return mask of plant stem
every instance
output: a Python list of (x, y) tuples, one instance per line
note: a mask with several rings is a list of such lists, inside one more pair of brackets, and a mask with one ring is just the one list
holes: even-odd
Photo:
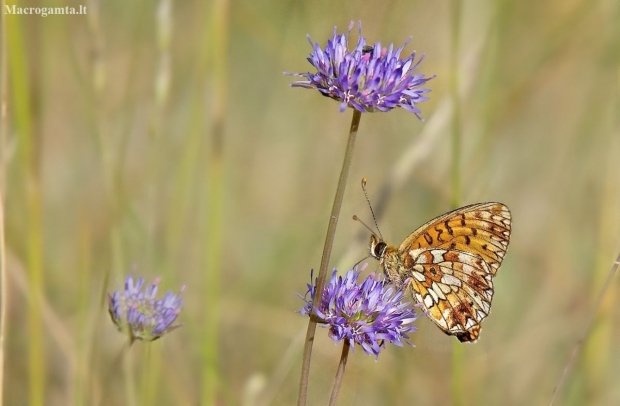
[[(27, 39), (34, 41), (28, 45), (38, 46), (40, 37), (37, 31), (29, 31), (27, 36), (23, 24), (25, 20), (11, 17), (9, 24), (3, 24), (6, 34), (7, 48), (7, 62), (10, 66), (12, 117), (16, 134), (18, 163), (20, 170), (19, 186), (23, 193), (24, 203), (23, 211), (28, 213), (26, 224), (24, 253), (30, 287), (30, 294), (27, 306), (28, 389), (28, 406), (41, 406), (45, 404), (46, 371), (45, 362), (46, 358), (42, 317), (41, 301), (45, 291), (45, 274), (43, 268), (43, 229), (42, 190), (40, 184), (40, 145), (38, 137), (41, 133), (41, 109), (40, 100), (32, 97), (40, 92), (40, 81), (33, 80), (37, 75), (29, 64), (28, 56), (34, 56), (36, 62), (31, 65), (41, 67), (40, 63), (45, 61), (41, 53), (28, 54)], [(44, 67), (37, 72), (45, 71)]]
[(4, 206), (3, 202), (4, 196), (0, 193), (0, 285), (1, 292), (0, 317), (0, 406), (2, 406), (3, 402), (4, 374), (4, 359), (7, 321), (7, 309), (8, 299), (7, 295), (8, 291), (7, 286), (7, 279), (5, 252), (4, 219)]
[[(346, 150), (330, 217), (317, 282), (316, 293), (313, 303), (313, 308), (319, 304), (325, 280), (339, 216), (346, 186), (348, 175), (352, 160), (356, 137), (362, 113), (354, 109)], [(312, 349), (317, 323), (313, 314), (311, 314), (306, 335), (303, 357), (298, 402), (298, 406), (305, 406), (306, 402), (308, 381)]]
[(98, 402), (99, 406), (103, 406), (107, 404), (108, 397), (112, 392), (110, 384), (112, 377), (114, 373), (118, 373), (118, 369), (121, 367), (121, 362), (124, 358), (135, 341), (132, 337), (129, 337), (127, 344), (123, 346), (113, 361), (108, 371), (105, 376), (104, 380), (104, 384), (105, 388), (103, 392), (103, 398)]
[[(453, 108), (452, 129), (452, 166), (451, 170), (452, 190), (452, 208), (456, 208), (460, 206), (461, 184), (460, 168), (461, 152), (461, 106), (459, 94), (459, 60), (458, 55), (461, 12), (462, 4), (461, 0), (452, 0), (451, 27), (451, 39), (450, 68), (451, 72), (450, 79), (450, 89), (452, 97)], [(451, 385), (453, 405), (458, 406), (463, 404), (464, 394), (463, 372), (464, 358), (463, 348), (461, 342), (453, 341), (452, 348), (452, 380)]]
[[(0, 35), (0, 131), (0, 406), (3, 406), (4, 373), (5, 347), (7, 332), (7, 311), (8, 299), (7, 276), (5, 254), (4, 227), (4, 202), (6, 174), (6, 161), (7, 156), (6, 147), (6, 143), (8, 128), (8, 86), (7, 42), (6, 13), (2, 12), (0, 18), (1, 22)], [(1, 3), (2, 10), (5, 10), (6, 1), (2, 0)]]
[[(8, 156), (6, 150), (8, 131), (8, 85), (7, 40), (6, 13), (2, 12), (0, 16), (0, 106), (0, 194), (5, 195), (6, 179), (6, 159)], [(1, 379), (2, 373), (0, 370), (0, 406), (2, 403), (2, 383)], [(6, 0), (0, 0), (2, 10), (5, 10)], [(0, 365), (2, 361), (2, 351), (0, 347)]]
[(461, 106), (459, 92), (458, 59), (458, 38), (460, 30), (461, 0), (453, 0), (452, 23), (452, 36), (450, 89), (453, 106), (452, 129), (452, 166), (451, 170), (452, 186), (452, 205), (455, 209), (460, 206), (461, 183), (460, 171), (461, 151)]
[(228, 104), (228, 71), (229, 17), (230, 5), (228, 0), (215, 0), (213, 4), (211, 26), (211, 51), (212, 71), (211, 78), (213, 89), (213, 107), (211, 119), (211, 143), (208, 162), (206, 166), (207, 192), (206, 212), (204, 229), (206, 233), (205, 239), (205, 261), (206, 269), (203, 289), (205, 293), (205, 314), (202, 377), (201, 405), (212, 406), (218, 404), (218, 394), (220, 390), (219, 357), (219, 340), (221, 277), (224, 194), (224, 149), (226, 120)]
[(615, 274), (620, 264), (620, 255), (619, 253), (609, 272), (603, 288), (598, 297), (595, 305), (590, 315), (584, 330), (581, 336), (575, 345), (565, 367), (558, 383), (554, 389), (549, 406), (552, 406), (569, 373), (571, 370), (580, 350), (587, 338), (589, 333), (592, 328), (594, 321), (604, 297), (608, 290)]
[(339, 392), (341, 386), (342, 380), (344, 374), (350, 348), (350, 341), (347, 339), (345, 339), (339, 365), (334, 381), (334, 386), (330, 397), (329, 406), (334, 406), (336, 405)]

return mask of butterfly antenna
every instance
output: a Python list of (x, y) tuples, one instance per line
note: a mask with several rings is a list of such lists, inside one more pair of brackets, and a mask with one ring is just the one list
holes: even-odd
[(379, 235), (380, 239), (383, 240), (383, 238), (379, 228), (378, 225), (372, 206), (367, 193), (366, 186), (367, 180), (364, 176), (364, 178), (362, 178), (361, 185), (366, 199), (372, 215), (374, 223)]
[(358, 217), (359, 216), (353, 215), (353, 220), (360, 222), (363, 226), (367, 228), (372, 234), (376, 236), (376, 234), (372, 228), (371, 228)]

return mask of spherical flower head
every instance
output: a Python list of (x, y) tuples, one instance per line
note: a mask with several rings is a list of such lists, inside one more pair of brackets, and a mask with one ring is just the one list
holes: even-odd
[[(314, 308), (314, 313), (323, 327), (329, 327), (329, 336), (335, 341), (348, 340), (352, 348), (358, 343), (367, 354), (378, 356), (381, 350), (387, 342), (401, 346), (405, 343), (409, 344), (408, 339), (408, 333), (418, 330), (412, 323), (419, 317), (411, 306), (409, 301), (403, 301), (404, 295), (403, 291), (395, 289), (373, 274), (366, 277), (362, 283), (358, 285), (359, 270), (350, 270), (343, 276), (338, 276), (334, 269), (330, 281), (326, 281), (318, 306)], [(305, 305), (300, 311), (301, 314), (310, 316), (316, 291), (317, 279), (307, 286), (307, 291), (304, 297)]]
[(308, 36), (308, 40), (314, 49), (307, 59), (317, 72), (288, 74), (292, 76), (303, 77), (307, 80), (293, 82), (291, 86), (318, 90), (323, 95), (341, 102), (339, 111), (343, 112), (349, 106), (361, 112), (371, 112), (376, 111), (387, 112), (397, 107), (401, 107), (413, 113), (420, 119), (420, 111), (416, 105), (428, 99), (425, 95), (430, 89), (420, 87), (433, 78), (414, 72), (422, 60), (423, 56), (416, 61), (415, 51), (405, 59), (400, 59), (400, 54), (410, 39), (397, 49), (391, 43), (387, 49), (378, 42), (371, 46), (366, 44), (366, 40), (361, 34), (361, 21), (358, 26), (358, 43), (353, 49), (349, 50), (349, 36), (354, 25), (352, 21), (346, 34), (337, 34), (335, 27), (331, 38), (323, 49)]
[(168, 332), (181, 326), (174, 324), (181, 310), (182, 302), (180, 294), (184, 289), (184, 286), (178, 295), (169, 291), (160, 299), (155, 299), (160, 281), (157, 277), (153, 283), (145, 286), (143, 277), (138, 278), (135, 282), (131, 276), (127, 276), (125, 283), (124, 290), (118, 290), (108, 295), (108, 308), (110, 316), (120, 331), (128, 335), (132, 341), (136, 339), (148, 341), (156, 340)]

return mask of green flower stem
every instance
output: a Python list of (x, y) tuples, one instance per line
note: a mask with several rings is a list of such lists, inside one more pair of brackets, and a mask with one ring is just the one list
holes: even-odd
[(28, 330), (27, 344), (28, 350), (28, 390), (27, 401), (29, 406), (41, 406), (45, 405), (46, 370), (45, 361), (44, 334), (42, 319), (41, 299), (44, 295), (43, 244), (42, 193), (40, 185), (40, 175), (38, 161), (38, 136), (41, 117), (37, 112), (31, 96), (41, 90), (30, 81), (32, 70), (28, 63), (26, 40), (22, 23), (23, 19), (11, 18), (5, 29), (8, 43), (6, 48), (8, 53), (7, 60), (10, 66), (9, 72), (12, 92), (12, 112), (18, 147), (17, 156), (22, 176), (19, 183), (23, 189), (25, 201), (24, 211), (28, 213), (26, 237), (25, 261), (27, 266), (30, 298), (28, 302), (27, 322)]
[[(6, 15), (3, 11), (0, 16), (0, 94), (0, 406), (3, 406), (5, 349), (6, 338), (8, 297), (6, 264), (5, 257), (4, 224), (4, 202), (6, 174), (6, 143), (8, 128), (8, 119), (7, 115), (8, 107), (8, 85), (7, 42)], [(3, 10), (5, 9), (6, 0), (2, 0), (0, 3)]]
[(4, 206), (3, 202), (4, 196), (0, 193), (0, 287), (1, 291), (0, 320), (0, 406), (4, 405), (3, 404), (4, 374), (4, 361), (7, 321), (7, 308), (8, 300), (7, 295), (8, 291), (7, 286), (7, 278), (5, 252), (4, 219)]
[(452, 340), (452, 386), (451, 384), (453, 403), (455, 406), (464, 404), (463, 403), (464, 396), (463, 383), (464, 347), (463, 343), (456, 340)]
[[(216, 148), (212, 153), (209, 160), (208, 177), (209, 182), (208, 189), (207, 217), (206, 234), (206, 272), (204, 289), (205, 295), (205, 323), (203, 353), (202, 404), (212, 406), (217, 404), (217, 394), (219, 390), (218, 350), (219, 346), (220, 304), (222, 244), (221, 240), (222, 230), (223, 186), (222, 153), (220, 148)], [(221, 141), (221, 132), (218, 131), (213, 137)]]
[(452, 189), (452, 205), (455, 209), (460, 206), (461, 194), (461, 178), (460, 174), (461, 160), (461, 106), (459, 94), (459, 82), (458, 69), (459, 65), (458, 56), (461, 9), (461, 0), (454, 0), (452, 5), (453, 9), (452, 14), (452, 34), (451, 65), (450, 88), (453, 106), (452, 129), (452, 165), (451, 169)]
[(155, 382), (153, 378), (154, 372), (152, 368), (152, 345), (155, 343), (148, 343), (150, 344), (143, 347), (140, 359), (142, 363), (141, 368), (141, 377), (140, 400), (142, 402), (146, 405), (151, 405), (155, 404), (152, 398), (152, 394), (156, 392), (152, 386)]
[[(129, 336), (126, 345), (123, 346), (117, 355), (114, 359), (107, 372), (105, 376), (104, 383), (104, 387), (109, 388), (113, 376), (117, 374), (122, 362), (135, 341), (131, 336)], [(109, 390), (104, 390), (103, 395), (101, 399), (98, 403), (99, 406), (103, 406), (108, 404), (108, 396), (113, 392)]]
[(329, 406), (334, 406), (336, 405), (346, 365), (350, 348), (350, 340), (345, 339), (339, 365), (334, 381), (334, 386), (330, 397)]
[(612, 284), (611, 283), (617, 270), (620, 265), (620, 255), (619, 253), (609, 272), (604, 285), (598, 297), (595, 305), (589, 317), (583, 332), (573, 349), (561, 376), (559, 381), (554, 390), (552, 396), (549, 406), (553, 406), (555, 400), (572, 368), (574, 363), (578, 356), (580, 350), (592, 329), (596, 316), (606, 294)]
[(213, 84), (213, 107), (211, 119), (211, 145), (206, 169), (207, 189), (207, 203), (204, 229), (205, 235), (205, 264), (204, 295), (205, 313), (202, 373), (201, 404), (205, 406), (213, 406), (218, 404), (218, 395), (220, 391), (219, 348), (221, 281), (222, 247), (224, 198), (225, 194), (224, 183), (224, 151), (226, 118), (228, 109), (228, 66), (230, 10), (229, 0), (215, 0), (212, 5), (212, 19), (210, 23), (211, 34), (207, 37), (213, 40), (209, 43), (212, 66), (211, 80)]
[[(361, 112), (354, 109), (347, 146), (330, 217), (318, 277), (316, 289), (317, 294), (314, 296), (313, 307), (318, 306), (323, 289), (337, 225), (345, 190), (348, 176), (351, 165), (355, 143), (361, 117)], [(305, 342), (302, 365), (298, 402), (298, 406), (306, 406), (308, 380), (310, 367), (310, 363), (317, 322), (313, 315), (309, 321)]]
[[(7, 155), (6, 150), (8, 131), (8, 87), (7, 40), (6, 13), (0, 13), (0, 194), (5, 195), (6, 181), (6, 169), (7, 165), (6, 160)], [(2, 373), (0, 370), (0, 406), (2, 403)], [(2, 10), (5, 10), (6, 0), (0, 0)], [(0, 367), (2, 364), (2, 350), (0, 346)]]
[[(460, 206), (461, 194), (461, 178), (460, 174), (461, 166), (461, 105), (459, 95), (459, 84), (458, 69), (459, 65), (458, 56), (460, 25), (462, 2), (461, 0), (452, 0), (451, 27), (451, 53), (450, 57), (451, 61), (451, 75), (450, 88), (452, 96), (453, 109), (452, 130), (452, 166), (451, 170), (452, 190), (452, 207), (456, 208)], [(452, 380), (451, 384), (452, 400), (452, 404), (456, 406), (462, 405), (464, 401), (464, 352), (463, 345), (454, 339), (452, 346)]]

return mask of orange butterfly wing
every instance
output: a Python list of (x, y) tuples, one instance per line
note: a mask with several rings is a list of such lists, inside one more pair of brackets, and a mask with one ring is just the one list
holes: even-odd
[(415, 259), (410, 269), (410, 275), (409, 282), (415, 298), (427, 311), (428, 316), (447, 334), (454, 335), (461, 341), (475, 341), (478, 337), (481, 321), (489, 315), (493, 293), (492, 274), (488, 264), (477, 255), (457, 250), (420, 248), (410, 252), (411, 257)]
[(424, 224), (403, 241), (398, 250), (401, 263), (405, 264), (410, 274), (404, 276), (409, 278), (414, 297), (427, 311), (428, 316), (447, 334), (454, 335), (462, 342), (473, 342), (479, 337), (481, 321), (489, 315), (493, 292), (492, 277), (496, 274), (506, 253), (511, 231), (511, 215), (509, 209), (501, 203), (480, 203), (462, 207), (442, 215)]
[(427, 248), (441, 248), (464, 251), (480, 256), (490, 267), (492, 274), (495, 275), (505, 255), (509, 242), (511, 230), (511, 213), (504, 204), (491, 202), (473, 204), (456, 209), (431, 220), (420, 227), (405, 239), (399, 248), (399, 254), (404, 255), (412, 249)]

